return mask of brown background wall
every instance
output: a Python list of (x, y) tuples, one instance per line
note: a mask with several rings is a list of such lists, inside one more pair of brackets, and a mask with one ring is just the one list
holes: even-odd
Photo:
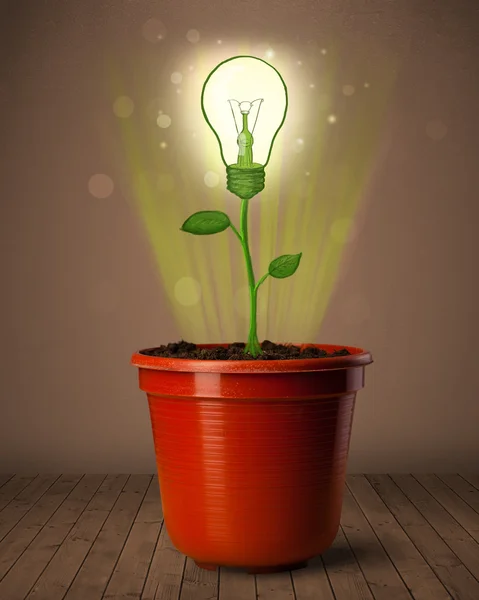
[[(169, 39), (184, 39), (187, 29), (196, 28), (205, 37), (248, 35), (256, 41), (272, 40), (293, 45), (309, 40), (340, 40), (355, 58), (369, 42), (399, 60), (398, 82), (388, 111), (389, 148), (365, 200), (368, 212), (349, 258), (347, 274), (338, 285), (321, 332), (321, 340), (362, 345), (373, 351), (376, 363), (367, 370), (367, 388), (359, 395), (350, 458), (350, 471), (439, 471), (476, 469), (479, 462), (478, 293), (477, 276), (479, 205), (479, 81), (478, 73), (479, 14), (474, 2), (434, 0), (202, 1), (198, 0), (134, 1), (14, 0), (2, 3), (0, 41), (1, 201), (0, 231), (2, 292), (0, 296), (1, 354), (0, 471), (154, 471), (154, 463), (146, 400), (137, 389), (136, 373), (127, 365), (132, 350), (177, 339), (178, 335), (162, 293), (144, 233), (118, 188), (107, 200), (92, 199), (86, 185), (91, 174), (110, 172), (111, 158), (98, 139), (102, 81), (98, 63), (105, 52), (127, 47), (137, 52), (142, 24), (152, 16), (167, 22)], [(365, 309), (355, 313), (347, 308), (355, 297)]]

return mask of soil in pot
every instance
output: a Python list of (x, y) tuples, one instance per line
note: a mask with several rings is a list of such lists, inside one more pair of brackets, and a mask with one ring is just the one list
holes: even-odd
[(245, 343), (240, 342), (212, 348), (204, 348), (182, 340), (178, 342), (171, 343), (154, 348), (140, 351), (140, 354), (159, 357), (204, 360), (282, 360), (335, 357), (351, 355), (347, 348), (343, 348), (329, 352), (321, 348), (314, 346), (302, 348), (292, 344), (277, 344), (267, 340), (261, 343), (262, 353), (255, 358), (248, 353), (244, 354)]

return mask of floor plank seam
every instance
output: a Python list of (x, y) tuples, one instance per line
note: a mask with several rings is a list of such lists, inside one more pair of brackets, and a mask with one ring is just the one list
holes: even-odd
[[(38, 537), (44, 529), (44, 528), (57, 511), (61, 509), (62, 505), (83, 479), (84, 475), (83, 474), (77, 483), (63, 500), (37, 532), (6, 571), (0, 578), (0, 583), (7, 577), (10, 571), (14, 568), (17, 563)], [(60, 479), (64, 475), (60, 475), (44, 493), (35, 501), (31, 507), (12, 528), (0, 541), (0, 543), (7, 538), (14, 529), (21, 524), (21, 523), (29, 514), (33, 510), (37, 504)], [(27, 595), (28, 595), (38, 579), (37, 579), (30, 589)]]
[[(456, 490), (449, 485), (441, 476), (436, 474), (436, 475), (442, 483), (450, 489), (457, 497), (468, 505), (475, 513), (479, 515), (479, 509), (477, 509), (473, 506), (466, 499), (466, 498), (461, 495), (458, 494)], [(457, 473), (456, 475), (462, 479), (472, 487), (474, 487), (474, 486), (462, 478), (460, 474)], [(479, 492), (479, 489), (475, 491)]]
[[(449, 541), (443, 537), (437, 529), (422, 511), (418, 509), (414, 501), (413, 502), (406, 492), (405, 492), (398, 486), (399, 488), (418, 511), (428, 523), (431, 527), (449, 548), (454, 555), (455, 555), (457, 559), (477, 582), (479, 585), (479, 577), (476, 577), (464, 563), (455, 550), (451, 546)], [(473, 538), (464, 528), (443, 506), (438, 500), (431, 495), (427, 489), (422, 486), (420, 482), (411, 474), (410, 474), (419, 485), (430, 495), (432, 499), (438, 503), (449, 515), (463, 531), (466, 537), (470, 539), (471, 542), (479, 547), (478, 543)]]
[[(32, 505), (22, 517), (13, 525), (11, 529), (0, 538), (0, 543), (4, 540), (19, 522), (23, 520), (33, 508), (36, 504), (49, 490), (60, 478), (63, 475), (59, 475), (51, 484)], [(41, 475), (37, 475), (37, 477), (33, 481), (28, 484), (13, 498), (8, 503), (0, 512), (3, 512), (3, 510), (7, 509), (10, 504), (25, 490)]]
[(459, 473), (459, 476), (470, 485), (473, 487), (478, 491), (479, 491), (479, 480), (477, 485), (467, 479), (467, 476), (468, 475)]
[[(466, 534), (472, 538), (474, 542), (478, 543), (469, 533), (465, 528), (450, 511), (443, 503), (430, 492), (414, 474), (411, 474), (415, 481), (428, 493), (432, 500), (438, 503), (449, 515), (456, 523), (460, 528), (464, 530)], [(443, 482), (441, 478), (434, 474), (434, 476), (438, 477), (439, 481), (454, 493), (458, 500), (467, 504), (473, 511), (474, 509), (466, 502), (451, 488), (447, 484)]]
[[(368, 477), (368, 475), (364, 475), (364, 479), (368, 484), (375, 496), (382, 504), (391, 517), (407, 539), (415, 549), (424, 562), (430, 570), (431, 572), (452, 600), (450, 592), (443, 582), (439, 579), (434, 570), (432, 566), (427, 559), (420, 550), (417, 545), (404, 528), (401, 523), (397, 518), (392, 512), (390, 508), (374, 487)], [(394, 562), (391, 557), (391, 560), (396, 567)], [(411, 590), (410, 592), (412, 596), (413, 595)], [(361, 507), (360, 503), (357, 504)], [(409, 586), (405, 586), (409, 589)]]
[[(178, 600), (181, 600), (183, 590), (184, 574), (185, 576), (186, 564), (187, 560), (185, 556), (185, 558), (183, 562), (183, 564), (180, 582), (179, 587), (178, 596)], [(155, 594), (155, 599), (156, 597), (156, 592)]]
[(326, 567), (323, 557), (321, 555), (320, 559), (321, 563), (326, 575), (332, 595), (334, 600), (337, 600), (337, 596), (333, 587), (331, 579)]
[[(451, 599), (455, 598), (449, 589), (440, 578), (437, 574), (433, 564), (432, 565), (430, 561), (427, 556), (421, 550), (417, 544), (414, 540), (409, 534), (402, 524), (396, 517), (392, 512), (389, 506), (377, 492), (372, 484), (370, 480), (371, 475), (365, 475), (366, 478), (388, 510), (390, 511), (392, 516), (396, 521), (398, 525), (401, 529), (422, 558), (432, 571), (437, 579), (445, 589)], [(391, 481), (392, 484), (402, 493), (403, 493), (401, 489), (392, 479), (389, 474), (385, 474)], [(409, 503), (411, 501), (408, 499)]]
[(342, 525), (339, 526), (347, 543), (350, 551), (355, 561), (370, 592), (372, 598), (375, 599), (375, 596), (372, 589), (370, 584), (357, 557)]
[[(410, 597), (414, 600), (413, 594), (397, 567), (389, 553), (381, 541), (374, 528), (361, 506), (361, 505), (354, 495), (354, 494), (347, 482), (346, 481), (346, 486), (347, 486), (357, 505), (370, 527), (375, 537), (382, 548), (387, 557), (388, 557), (389, 561), (395, 570), (399, 578), (402, 582)], [(394, 518), (394, 514), (393, 516), (391, 512), (391, 517)], [(399, 527), (401, 525), (398, 523)]]
[(479, 478), (477, 474), (445, 473), (403, 473), (348, 475), (346, 479), (340, 526), (335, 541), (327, 551), (311, 560), (305, 569), (266, 575), (246, 574), (244, 570), (219, 567), (213, 572), (200, 569), (191, 557), (185, 556), (174, 547), (166, 529), (157, 475), (13, 474), (0, 474), (0, 600), (117, 600), (129, 598), (142, 600), (341, 600), (479, 600)]
[(146, 487), (145, 491), (142, 495), (141, 503), (140, 502), (133, 518), (130, 526), (126, 535), (123, 543), (117, 557), (110, 574), (104, 587), (103, 591), (101, 595), (102, 600), (103, 600), (111, 580), (114, 574), (117, 567), (119, 561), (124, 550), (130, 534), (133, 527), (136, 519), (140, 510), (145, 497), (151, 484), (151, 479), (150, 482)]
[[(71, 531), (75, 526), (76, 522), (79, 520), (80, 516), (84, 513), (88, 506), (88, 501), (84, 508), (73, 524), (71, 526), (61, 543), (58, 546), (30, 588), (28, 592), (25, 597), (26, 599), (31, 594), (37, 583), (53, 559), (60, 549), (63, 542), (68, 536)], [(64, 499), (60, 505), (51, 516), (50, 518), (44, 526), (44, 528), (57, 511), (60, 510), (64, 503), (82, 481), (86, 474), (83, 474), (81, 478), (65, 499)], [(105, 480), (107, 476), (105, 476), (96, 489), (92, 497), (96, 494)], [(42, 529), (37, 533), (41, 533), (43, 530), (43, 526)]]
[[(149, 563), (140, 593), (140, 600), (142, 599), (146, 585), (151, 569), (153, 562), (153, 558), (157, 550), (160, 538), (164, 525), (164, 520), (163, 518), (159, 529), (158, 534)], [(156, 596), (156, 590), (155, 593)]]
[[(103, 529), (104, 524), (108, 518), (108, 516), (99, 529), (92, 542), (85, 556), (81, 562), (74, 576), (68, 586), (64, 594), (63, 598), (67, 597), (79, 574), (84, 564), (89, 556), (92, 549), (98, 537)], [(129, 474), (118, 496), (109, 511), (109, 515), (110, 514), (120, 498), (122, 493), (129, 481), (131, 477)]]

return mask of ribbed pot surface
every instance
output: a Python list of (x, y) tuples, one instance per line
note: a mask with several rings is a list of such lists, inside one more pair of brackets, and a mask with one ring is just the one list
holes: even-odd
[[(275, 361), (274, 370), (261, 370), (257, 365), (251, 370), (242, 360), (226, 366), (223, 373), (217, 363), (209, 373), (204, 364), (194, 371), (195, 364), (208, 361), (177, 361), (159, 358), (135, 354), (133, 361), (140, 369), (140, 386), (148, 397), (165, 523), (170, 537), (176, 548), (202, 565), (242, 567), (251, 570), (299, 564), (319, 554), (330, 546), (338, 531), (356, 392), (363, 387), (364, 365), (370, 362), (362, 351), (342, 363), (334, 359), (308, 359), (300, 361)], [(277, 365), (283, 363), (284, 371)]]

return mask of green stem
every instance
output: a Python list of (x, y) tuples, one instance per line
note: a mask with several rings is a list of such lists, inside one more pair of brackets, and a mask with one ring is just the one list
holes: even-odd
[(254, 358), (262, 353), (261, 347), (257, 335), (257, 287), (255, 283), (254, 273), (249, 245), (248, 230), (248, 214), (249, 200), (243, 198), (241, 202), (240, 227), (240, 238), (245, 258), (250, 296), (250, 326), (248, 340), (245, 349), (245, 353), (249, 352)]
[(255, 286), (255, 287), (256, 292), (260, 286), (266, 279), (269, 275), (269, 272), (268, 272), (257, 282)]
[(240, 233), (238, 231), (234, 225), (230, 222), (230, 226), (232, 230), (238, 238), (241, 244), (243, 245), (243, 240)]

